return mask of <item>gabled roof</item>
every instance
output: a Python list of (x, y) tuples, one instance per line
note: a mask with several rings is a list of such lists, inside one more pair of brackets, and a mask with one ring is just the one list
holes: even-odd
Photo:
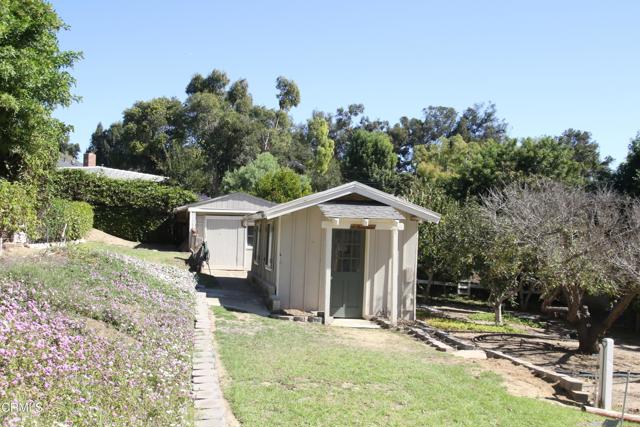
[(276, 205), (275, 203), (243, 192), (235, 192), (213, 198), (203, 200), (179, 207), (173, 210), (176, 212), (186, 210), (190, 208), (205, 207), (208, 205), (213, 205), (217, 203), (223, 203), (229, 201), (242, 201), (250, 203), (258, 207), (251, 210), (254, 212), (261, 208), (265, 209)]
[(393, 207), (382, 204), (360, 203), (348, 203), (330, 202), (317, 205), (325, 218), (356, 218), (379, 219), (404, 220), (406, 218)]
[(68, 169), (86, 171), (84, 172), (99, 174), (109, 178), (123, 180), (133, 180), (137, 179), (156, 182), (161, 182), (166, 180), (167, 178), (163, 176), (132, 171), (112, 168), (101, 166), (59, 166), (58, 169)]
[(438, 223), (440, 219), (440, 215), (430, 210), (417, 205), (400, 198), (365, 185), (358, 182), (351, 182), (346, 184), (296, 199), (292, 201), (276, 205), (270, 208), (245, 217), (250, 220), (261, 219), (271, 219), (342, 197), (352, 194), (357, 194), (369, 199), (392, 207), (421, 219), (429, 222)]

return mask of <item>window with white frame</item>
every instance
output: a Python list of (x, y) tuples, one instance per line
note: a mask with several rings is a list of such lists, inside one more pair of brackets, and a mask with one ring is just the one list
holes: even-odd
[(255, 265), (259, 264), (260, 254), (259, 252), (260, 250), (261, 225), (259, 224), (258, 223), (255, 227), (255, 242), (253, 252), (253, 261)]
[(271, 269), (273, 266), (273, 224), (268, 222), (267, 227), (267, 235), (266, 258), (266, 264), (267, 268)]
[(247, 228), (246, 236), (247, 242), (247, 247), (253, 247), (255, 243), (255, 226), (253, 225), (248, 225)]

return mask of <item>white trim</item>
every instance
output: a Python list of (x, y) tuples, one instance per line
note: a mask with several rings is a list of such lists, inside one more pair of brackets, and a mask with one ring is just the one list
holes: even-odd
[(260, 257), (259, 248), (260, 250), (261, 229), (262, 224), (263, 223), (259, 222), (255, 225), (255, 244), (253, 248), (252, 255), (252, 263), (258, 267), (260, 263), (259, 259)]
[(325, 283), (324, 296), (324, 324), (329, 325), (333, 319), (330, 314), (331, 281), (331, 266), (332, 244), (332, 228), (327, 226), (324, 230), (325, 249), (324, 260), (325, 277), (324, 278)]
[[(194, 248), (197, 238), (197, 222), (196, 213), (189, 213), (189, 225), (188, 229), (189, 243), (189, 248)], [(194, 235), (191, 230), (196, 230), (196, 234)], [(205, 223), (205, 227), (206, 229), (206, 225)]]
[(266, 252), (265, 267), (268, 271), (272, 271), (273, 267), (273, 247), (272, 249), (273, 243), (273, 234), (274, 222), (267, 222), (267, 239)]
[[(342, 218), (337, 224), (334, 218), (332, 221), (322, 221), (321, 226), (323, 228), (350, 229), (352, 225), (362, 225), (360, 219), (348, 219)], [(390, 230), (396, 228), (399, 230), (404, 230), (404, 223), (400, 222), (397, 220), (369, 220), (369, 226), (375, 225), (374, 230)]]
[(256, 233), (256, 228), (255, 224), (243, 224), (243, 228), (245, 228), (245, 250), (248, 249), (252, 249), (253, 251), (253, 244), (249, 244), (248, 239), (249, 234), (248, 231), (249, 227), (254, 227), (253, 240), (255, 243)]
[(440, 215), (434, 212), (389, 194), (357, 182), (351, 182), (334, 188), (299, 198), (289, 202), (280, 204), (249, 216), (248, 219), (255, 219), (260, 218), (271, 219), (294, 212), (299, 210), (354, 193), (393, 207), (424, 220), (431, 222), (438, 223), (440, 219)]
[(206, 220), (230, 220), (240, 222), (242, 222), (242, 217), (236, 216), (226, 216), (210, 215), (206, 215), (204, 216)]
[[(266, 200), (246, 193), (240, 192), (235, 192), (209, 199), (196, 202), (178, 207), (174, 209), (174, 212), (182, 211), (187, 209), (192, 208), (210, 203), (223, 201), (226, 200), (236, 198), (236, 200), (245, 201), (267, 207), (271, 207), (277, 205), (274, 203)], [(248, 212), (253, 213), (257, 211), (257, 209)]]
[(391, 229), (391, 268), (390, 272), (391, 284), (391, 315), (390, 321), (393, 326), (397, 325), (398, 317), (398, 262), (399, 258), (398, 249), (398, 227)]
[(276, 295), (279, 295), (280, 279), (280, 272), (281, 268), (280, 264), (281, 260), (281, 253), (280, 249), (281, 237), (281, 217), (277, 218), (276, 241), (276, 263), (275, 261), (276, 273), (275, 281), (276, 289)]
[(187, 211), (191, 213), (191, 212), (204, 213), (209, 213), (218, 214), (216, 213), (225, 214), (237, 214), (241, 219), (245, 215), (255, 213), (257, 210), (247, 210), (225, 209), (198, 208), (197, 207), (193, 208), (188, 208)]

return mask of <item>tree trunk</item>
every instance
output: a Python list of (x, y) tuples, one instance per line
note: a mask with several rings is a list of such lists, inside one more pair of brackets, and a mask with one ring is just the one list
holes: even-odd
[(582, 308), (579, 312), (577, 322), (573, 323), (576, 327), (578, 333), (579, 345), (578, 353), (593, 354), (598, 352), (598, 342), (613, 325), (616, 320), (623, 314), (626, 309), (638, 294), (638, 292), (630, 292), (619, 299), (603, 322), (596, 324), (591, 323), (592, 319), (586, 307)]
[(498, 325), (502, 325), (503, 323), (503, 317), (502, 308), (503, 304), (501, 300), (500, 302), (497, 302), (494, 306), (495, 319), (495, 323)]
[(599, 343), (601, 336), (598, 332), (596, 328), (585, 327), (581, 332), (579, 327), (578, 332), (579, 344), (578, 353), (585, 354), (593, 354), (598, 353), (599, 349)]
[(532, 297), (533, 293), (530, 289), (526, 297), (523, 305), (522, 308), (525, 311), (527, 311), (529, 306), (531, 297)]
[(427, 300), (430, 296), (430, 293), (431, 287), (433, 283), (433, 269), (429, 269), (428, 272), (428, 280), (426, 294), (426, 296)]

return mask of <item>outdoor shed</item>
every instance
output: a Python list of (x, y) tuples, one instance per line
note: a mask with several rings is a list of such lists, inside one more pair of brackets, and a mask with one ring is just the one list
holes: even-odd
[(272, 310), (291, 309), (322, 313), (327, 324), (334, 318), (367, 318), (384, 315), (394, 323), (399, 319), (415, 320), (418, 241), (418, 222), (425, 221), (437, 223), (440, 218), (438, 214), (415, 204), (357, 182), (353, 182), (271, 207), (245, 217), (246, 224), (255, 224), (256, 240), (250, 276), (268, 294)]
[(274, 203), (248, 194), (237, 192), (183, 206), (176, 209), (178, 221), (184, 224), (184, 237), (188, 242), (189, 248), (196, 249), (206, 240), (210, 253), (210, 259), (209, 264), (212, 269), (231, 270), (249, 270), (251, 266), (252, 253), (254, 236), (254, 229), (252, 221), (242, 223), (243, 216), (272, 207)]

